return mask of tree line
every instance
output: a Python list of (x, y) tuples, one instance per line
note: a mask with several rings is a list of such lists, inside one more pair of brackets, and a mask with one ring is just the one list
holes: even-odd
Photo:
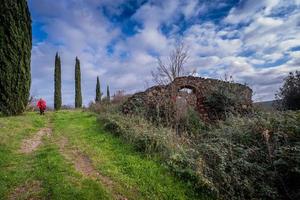
[[(61, 59), (58, 53), (56, 53), (55, 58), (54, 82), (54, 109), (56, 110), (60, 110), (62, 106), (62, 102), (61, 81)], [(82, 106), (82, 101), (81, 82), (81, 72), (80, 61), (78, 57), (76, 57), (75, 60), (75, 108), (81, 108)], [(95, 103), (101, 103), (103, 94), (101, 91), (101, 87), (100, 83), (99, 76), (97, 76), (96, 85)], [(110, 94), (109, 87), (107, 84), (107, 95), (105, 100), (106, 102), (110, 102)]]
[[(16, 115), (25, 111), (28, 101), (30, 93), (31, 77), (30, 61), (31, 57), (32, 40), (31, 17), (26, 0), (0, 0), (0, 76), (0, 112), (5, 115)], [(174, 77), (182, 75), (183, 65), (188, 58), (186, 50), (180, 45), (170, 54), (170, 63), (163, 63), (159, 58), (158, 62), (159, 66), (156, 73), (153, 73), (153, 77), (158, 83), (167, 80), (172, 81)], [(289, 74), (286, 78), (283, 86), (277, 94), (276, 99), (278, 99), (283, 109), (289, 109), (291, 110), (300, 109), (300, 72), (296, 71)], [(61, 85), (61, 63), (59, 55), (55, 55), (55, 76), (54, 106), (56, 110), (60, 109), (62, 104)], [(76, 56), (75, 71), (75, 107), (78, 108), (82, 107), (81, 79), (80, 68), (80, 61)], [(99, 77), (97, 77), (95, 102), (102, 102)], [(106, 101), (110, 102), (110, 97), (109, 86), (107, 86), (107, 96)]]
[[(32, 36), (31, 17), (27, 2), (26, 0), (0, 0), (0, 70), (0, 112), (5, 115), (15, 115), (23, 113), (27, 106), (30, 94), (31, 78), (31, 67), (30, 67), (32, 43)], [(54, 80), (55, 84), (54, 99), (54, 108), (58, 111), (62, 105), (61, 82), (61, 61), (58, 52), (55, 57), (55, 76)], [(82, 107), (81, 81), (80, 66), (80, 61), (76, 56), (75, 73), (75, 107), (78, 108)], [(101, 95), (99, 79), (97, 76), (96, 102), (101, 102)], [(107, 92), (109, 96), (109, 88), (107, 85)], [(105, 98), (109, 101), (110, 97)]]

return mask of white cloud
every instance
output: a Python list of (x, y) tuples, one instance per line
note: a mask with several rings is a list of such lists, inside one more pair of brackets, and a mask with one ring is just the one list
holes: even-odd
[[(118, 0), (117, 2), (93, 0), (81, 1), (74, 0), (70, 1), (64, 0), (56, 2), (48, 0), (30, 0), (31, 8), (35, 20), (43, 22), (43, 29), (48, 35), (47, 39), (42, 42), (34, 44), (32, 52), (32, 94), (45, 97), (51, 105), (53, 101), (53, 87), (54, 57), (57, 50), (60, 54), (62, 59), (63, 97), (63, 103), (72, 105), (74, 100), (74, 74), (75, 56), (79, 57), (81, 61), (83, 98), (85, 105), (94, 98), (96, 75), (100, 76), (103, 92), (109, 84), (112, 94), (115, 90), (124, 89), (128, 92), (133, 92), (143, 89), (146, 81), (151, 84), (150, 72), (156, 67), (156, 56), (159, 55), (165, 58), (174, 45), (177, 38), (181, 37), (189, 49), (190, 57), (187, 67), (188, 72), (196, 69), (197, 73), (203, 76), (217, 78), (223, 78), (225, 74), (233, 75), (234, 79), (242, 83), (247, 82), (255, 91), (254, 99), (259, 100), (272, 99), (276, 91), (282, 82), (282, 78), (290, 71), (298, 69), (300, 65), (299, 52), (291, 51), (291, 47), (300, 46), (300, 17), (299, 12), (292, 12), (282, 17), (272, 15), (273, 11), (287, 5), (278, 0), (273, 1), (269, 0), (258, 1), (247, 0), (232, 9), (224, 20), (218, 23), (210, 21), (196, 22), (183, 31), (181, 36), (175, 33), (180, 27), (174, 24), (180, 15), (183, 15), (185, 20), (189, 20), (201, 13), (209, 12), (215, 5), (194, 1), (169, 0), (157, 2), (151, 1), (144, 4), (129, 18), (141, 24), (135, 35), (127, 35), (122, 32), (121, 27), (115, 24), (102, 14), (100, 7), (106, 5), (115, 15), (123, 10), (118, 6), (126, 0)], [(173, 29), (167, 37), (161, 30), (161, 25), (169, 25)], [(268, 63), (275, 63), (286, 57), (288, 62), (267, 66)], [(299, 4), (299, 1), (288, 1), (288, 5)], [(237, 24), (241, 22), (249, 24), (237, 28)], [(107, 51), (107, 45), (112, 45), (112, 52)]]

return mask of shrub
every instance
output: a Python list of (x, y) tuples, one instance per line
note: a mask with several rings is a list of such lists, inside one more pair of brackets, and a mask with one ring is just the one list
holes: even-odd
[(111, 102), (113, 104), (119, 104), (119, 105), (123, 103), (128, 99), (128, 95), (125, 95), (125, 91), (123, 90), (118, 90), (118, 92), (117, 90), (113, 96), (113, 98)]
[(117, 104), (112, 104), (108, 103), (105, 99), (102, 99), (101, 103), (97, 102), (90, 102), (88, 108), (88, 110), (94, 112), (98, 114), (109, 113), (115, 113), (119, 111), (120, 110), (120, 106)]
[(204, 101), (204, 104), (208, 107), (210, 112), (208, 113), (210, 119), (224, 119), (226, 118), (228, 114), (232, 114), (243, 113), (242, 106), (242, 101), (241, 96), (237, 95), (239, 93), (238, 88), (233, 85), (232, 85), (221, 84), (216, 87), (208, 94), (207, 95)]
[[(226, 199), (250, 199), (254, 198), (263, 199), (298, 199), (300, 190), (299, 183), (295, 182), (294, 178), (298, 178), (300, 174), (300, 156), (299, 152), (300, 148), (299, 144), (300, 134), (300, 113), (275, 113), (271, 114), (263, 113), (257, 113), (250, 118), (246, 117), (242, 118), (232, 117), (219, 124), (217, 128), (208, 131), (206, 136), (199, 138), (194, 148), (200, 152), (200, 157), (206, 162), (206, 169), (204, 174), (213, 184), (218, 190), (220, 195)], [(283, 165), (278, 163), (284, 163)]]
[(183, 134), (179, 136), (171, 129), (153, 125), (141, 117), (135, 116), (128, 117), (117, 113), (112, 114), (110, 113), (101, 114), (99, 118), (105, 129), (124, 139), (126, 141), (133, 144), (137, 150), (141, 151), (147, 154), (159, 155), (160, 159), (179, 177), (184, 180), (199, 193), (203, 192), (221, 199), (300, 199), (300, 186), (299, 182), (300, 174), (300, 112), (276, 112), (272, 113), (258, 112), (242, 117), (232, 116), (228, 116), (225, 121), (220, 121), (210, 127), (204, 126), (196, 120), (197, 117), (191, 111), (189, 118), (193, 119), (188, 122), (191, 127), (189, 131), (195, 131), (198, 133), (188, 134)]
[(186, 122), (185, 127), (186, 131), (191, 134), (202, 134), (200, 133), (204, 131), (209, 129), (209, 124), (207, 124), (200, 119), (198, 112), (193, 109), (194, 108), (189, 108), (188, 110)]
[(204, 191), (211, 196), (215, 193), (211, 189), (210, 183), (203, 178), (203, 176), (199, 176), (195, 170), (195, 165), (196, 163), (191, 153), (193, 149), (186, 148), (186, 145), (189, 144), (188, 138), (184, 136), (180, 137), (172, 130), (168, 128), (160, 127), (155, 126), (143, 118), (138, 116), (132, 116), (129, 118), (124, 115), (118, 114), (105, 113), (100, 115), (98, 119), (105, 129), (117, 136), (122, 138), (127, 142), (132, 144), (139, 151), (148, 154), (157, 156), (177, 175), (186, 181), (189, 186), (196, 189), (196, 195), (200, 194)]

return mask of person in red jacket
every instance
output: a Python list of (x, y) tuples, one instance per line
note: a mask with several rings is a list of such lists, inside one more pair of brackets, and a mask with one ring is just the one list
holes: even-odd
[(40, 111), (40, 115), (44, 115), (44, 111), (46, 110), (46, 101), (41, 98), (40, 99), (37, 103), (37, 107), (38, 107)]

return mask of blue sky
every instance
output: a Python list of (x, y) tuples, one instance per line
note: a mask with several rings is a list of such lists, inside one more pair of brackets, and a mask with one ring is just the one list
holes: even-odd
[(183, 41), (189, 52), (189, 59), (185, 67), (186, 73), (196, 71), (198, 76), (223, 79), (225, 74), (232, 75), (236, 82), (247, 83), (254, 91), (254, 101), (271, 100), (289, 71), (300, 70), (300, 0), (163, 0), (62, 0), (58, 1), (48, 0), (28, 0), (32, 18), (33, 31), (32, 68), (32, 82), (31, 95), (45, 98), (49, 104), (53, 104), (53, 84), (54, 62), (55, 53), (59, 51), (62, 61), (62, 81), (63, 104), (68, 105), (74, 105), (74, 68), (76, 55), (80, 58), (82, 71), (82, 92), (85, 105), (95, 98), (95, 90), (96, 76), (99, 74), (103, 91), (109, 85), (112, 93), (117, 90), (124, 90), (128, 93), (139, 91), (153, 85), (151, 73), (157, 65), (157, 55), (165, 60), (178, 40)]

